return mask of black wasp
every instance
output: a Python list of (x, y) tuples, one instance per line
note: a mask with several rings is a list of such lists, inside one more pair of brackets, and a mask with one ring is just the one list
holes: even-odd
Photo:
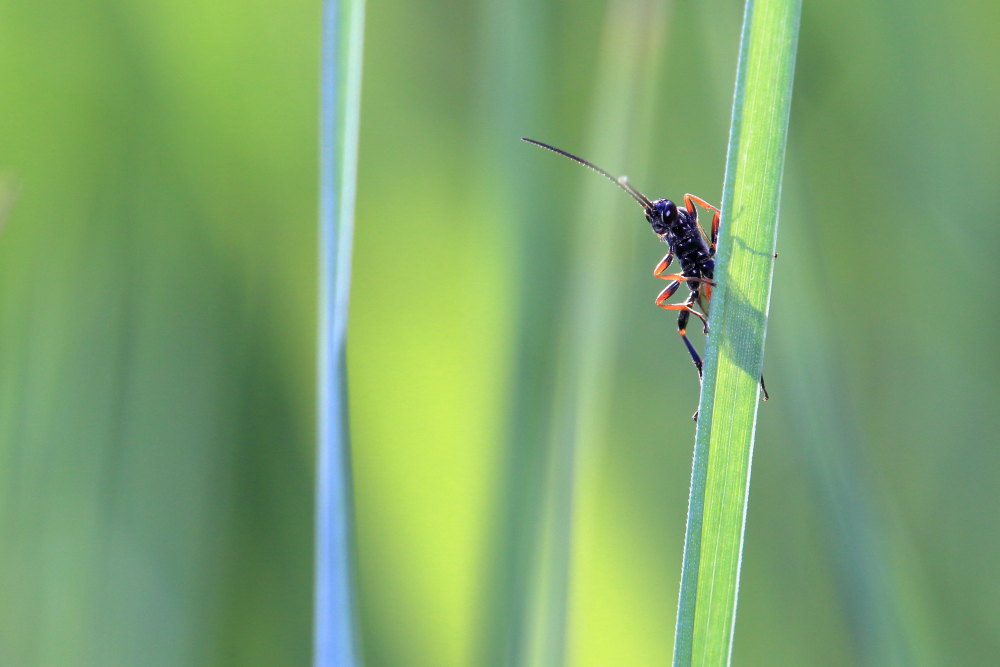
[[(598, 166), (577, 156), (547, 144), (528, 138), (521, 138), (525, 141), (562, 155), (599, 173), (620, 187), (641, 205), (654, 233), (669, 246), (669, 250), (654, 269), (654, 277), (671, 281), (656, 297), (655, 304), (663, 309), (680, 311), (678, 317), (678, 330), (696, 367), (700, 381), (702, 377), (703, 367), (701, 358), (685, 333), (690, 315), (694, 315), (702, 321), (704, 333), (708, 333), (707, 306), (711, 300), (715, 263), (714, 258), (719, 233), (720, 210), (698, 197), (690, 194), (684, 194), (684, 208), (678, 208), (674, 202), (667, 199), (650, 200), (628, 183), (624, 177), (617, 178)], [(698, 221), (696, 204), (713, 212), (711, 235), (707, 236)], [(683, 283), (687, 283), (690, 293), (683, 303), (666, 303)], [(682, 273), (665, 273), (676, 257), (681, 266)], [(768, 400), (769, 396), (761, 376), (763, 400)], [(699, 306), (703, 312), (696, 310), (695, 305)], [(695, 411), (694, 420), (699, 415)]]

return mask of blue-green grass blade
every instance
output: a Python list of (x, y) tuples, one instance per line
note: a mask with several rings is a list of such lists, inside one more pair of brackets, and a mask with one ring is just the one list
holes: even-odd
[(324, 4), (320, 140), (320, 258), (319, 445), (317, 464), (316, 562), (314, 640), (314, 664), (318, 666), (358, 664), (354, 597), (352, 515), (346, 371), (346, 337), (350, 280), (360, 101), (361, 67), (364, 8), (364, 0), (329, 0)]

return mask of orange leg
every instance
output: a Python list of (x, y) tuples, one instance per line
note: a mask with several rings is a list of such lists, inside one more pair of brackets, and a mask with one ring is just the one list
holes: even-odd
[(664, 271), (671, 265), (673, 258), (673, 254), (668, 252), (660, 262), (654, 269), (654, 277), (666, 280), (672, 280), (684, 282), (699, 282), (713, 287), (716, 284), (710, 279), (699, 277), (687, 277), (680, 274), (665, 274)]
[(658, 278), (666, 280), (674, 280), (682, 282), (700, 282), (709, 286), (713, 286), (717, 284), (710, 279), (701, 277), (691, 277), (680, 274), (653, 274)]
[(662, 290), (656, 298), (655, 302), (657, 306), (661, 306), (662, 302), (670, 298), (674, 294), (681, 284), (680, 281), (675, 280)]
[(708, 324), (707, 319), (703, 314), (691, 308), (691, 303), (687, 302), (678, 304), (673, 304), (665, 303), (676, 291), (681, 283), (676, 279), (662, 290), (655, 300), (655, 305), (667, 310), (675, 310), (684, 311), (695, 315), (702, 320), (707, 329)]
[(696, 214), (695, 203), (714, 212), (710, 240), (710, 253), (714, 256), (717, 243), (720, 219), (720, 210), (698, 197), (690, 194), (684, 194), (685, 205), (689, 213)]
[(661, 277), (661, 275), (671, 264), (673, 260), (673, 252), (668, 252), (662, 259), (658, 265), (654, 269), (654, 277)]

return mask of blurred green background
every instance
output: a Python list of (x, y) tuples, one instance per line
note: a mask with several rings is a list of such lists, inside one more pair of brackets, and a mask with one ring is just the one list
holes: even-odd
[[(736, 2), (369, 1), (367, 21), (356, 247), (349, 358), (363, 650), (370, 665), (471, 665), (516, 660), (560, 611), (545, 604), (566, 590), (567, 659), (573, 665), (659, 665), (668, 662), (672, 643), (697, 396), (695, 376), (670, 315), (651, 305), (662, 284), (650, 274), (663, 252), (632, 201), (592, 174), (516, 140), (523, 135), (551, 142), (621, 173), (652, 198), (692, 193), (719, 202), (742, 5)], [(12, 2), (0, 4), (0, 384), (0, 665), (306, 665), (310, 655), (319, 2)], [(1000, 4), (987, 2), (804, 3), (766, 360), (771, 402), (761, 406), (733, 661), (739, 665), (990, 664), (1000, 650), (997, 404), (998, 243)]]

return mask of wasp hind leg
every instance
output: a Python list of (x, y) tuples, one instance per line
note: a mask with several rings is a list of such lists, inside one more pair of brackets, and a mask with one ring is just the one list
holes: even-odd
[[(668, 304), (663, 302), (670, 297), (679, 286), (681, 282), (675, 281), (666, 287), (657, 298), (656, 305), (667, 310), (679, 310), (678, 319), (678, 331), (692, 359), (697, 371), (700, 385), (703, 375), (703, 362), (697, 351), (686, 335), (687, 324), (692, 313), (701, 318), (707, 327), (707, 320), (703, 315), (691, 307), (697, 298), (697, 292), (693, 292), (686, 302), (678, 304)], [(697, 421), (698, 413), (697, 409), (692, 418)]]

